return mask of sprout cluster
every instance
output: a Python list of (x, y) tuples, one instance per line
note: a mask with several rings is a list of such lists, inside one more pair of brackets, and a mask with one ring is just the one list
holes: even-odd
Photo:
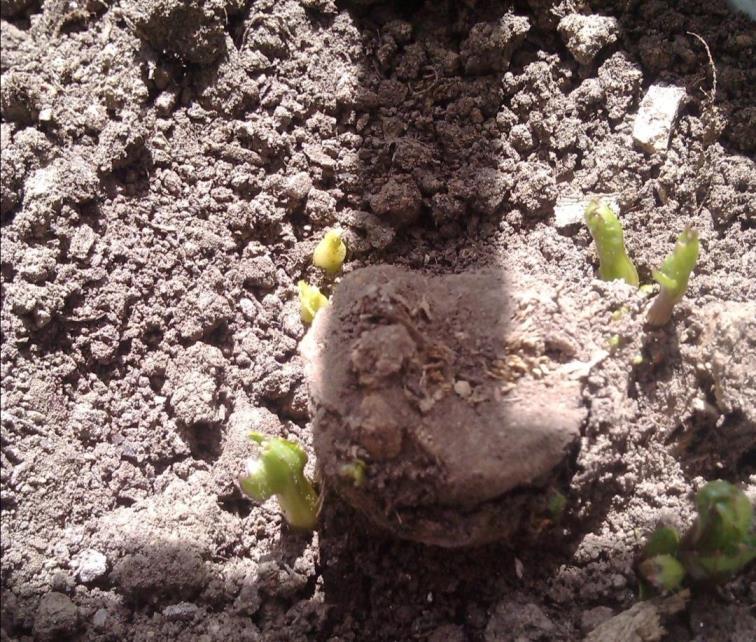
[[(623, 280), (629, 284), (638, 287), (639, 281), (637, 270), (626, 251), (622, 226), (616, 214), (608, 204), (594, 200), (587, 205), (584, 215), (585, 220), (596, 246), (599, 259), (599, 274), (602, 280)], [(697, 262), (699, 251), (698, 233), (687, 227), (678, 237), (674, 250), (665, 260), (661, 268), (653, 272), (653, 277), (661, 286), (661, 290), (647, 311), (647, 323), (652, 326), (662, 326), (670, 320), (674, 305), (680, 301), (686, 292), (690, 275)]]
[(642, 593), (674, 591), (680, 587), (686, 577), (695, 582), (720, 582), (729, 578), (742, 569), (756, 558), (756, 534), (754, 530), (753, 507), (745, 494), (730, 483), (720, 480), (707, 483), (696, 495), (697, 519), (683, 538), (672, 527), (660, 527), (650, 536), (638, 565), (638, 573), (641, 579)]
[[(341, 230), (329, 230), (315, 248), (312, 260), (314, 265), (330, 275), (334, 275), (340, 271), (346, 256), (346, 246), (341, 237)], [(300, 314), (302, 321), (306, 324), (312, 323), (317, 312), (329, 304), (328, 298), (323, 294), (317, 286), (311, 285), (304, 281), (299, 281), (298, 285), (300, 305)]]
[[(249, 437), (262, 447), (258, 457), (247, 461), (245, 471), (239, 478), (239, 484), (242, 491), (255, 501), (263, 502), (276, 495), (287, 522), (293, 527), (306, 530), (314, 529), (318, 516), (319, 499), (314, 487), (304, 474), (307, 455), (299, 445), (281, 438), (270, 437), (254, 432)], [(315, 249), (312, 260), (314, 265), (332, 276), (340, 271), (346, 256), (346, 248), (339, 230), (328, 230)], [(301, 279), (298, 283), (301, 320), (306, 324), (312, 323), (318, 311), (329, 305), (329, 299), (315, 286)], [(352, 478), (356, 486), (364, 481), (364, 464), (359, 459), (343, 472)]]

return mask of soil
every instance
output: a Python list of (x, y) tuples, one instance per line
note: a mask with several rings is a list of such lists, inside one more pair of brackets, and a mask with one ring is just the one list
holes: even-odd
[[(756, 501), (756, 281), (756, 28), (723, 0), (518, 1), (230, 0), (1, 0), (2, 287), (2, 640), (576, 640), (638, 602), (633, 562), (646, 534), (661, 520), (685, 528), (693, 519), (692, 497), (707, 479), (722, 478), (737, 483)], [(317, 533), (302, 535), (285, 527), (274, 500), (258, 507), (241, 497), (234, 480), (255, 447), (245, 438), (250, 429), (302, 442), (316, 469), (296, 286), (301, 278), (336, 292), (339, 285), (311, 266), (311, 252), (325, 229), (341, 225), (349, 248), (345, 272), (382, 263), (440, 276), (508, 266), (529, 278), (531, 291), (602, 303), (591, 325), (591, 342), (606, 336), (606, 357), (580, 378), (583, 414), (564, 520), (533, 542), (508, 541), (452, 550), (392, 538), (327, 489)], [(646, 331), (637, 321), (648, 300), (628, 285), (598, 281), (595, 255), (586, 226), (558, 217), (561, 204), (605, 194), (619, 205), (627, 246), (644, 284), (688, 224), (702, 235), (702, 257), (669, 325)], [(756, 638), (756, 580), (752, 568), (718, 590), (696, 590), (685, 608), (663, 621), (669, 640), (748, 640)], [(686, 90), (665, 154), (634, 146), (632, 131), (641, 100), (652, 83)], [(571, 13), (603, 17), (586, 27), (585, 19), (560, 20)]]

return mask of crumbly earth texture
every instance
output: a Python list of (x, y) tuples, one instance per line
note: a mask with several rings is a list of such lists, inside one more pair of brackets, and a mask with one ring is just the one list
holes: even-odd
[[(0, 439), (1, 571), (0, 636), (10, 640), (579, 640), (638, 602), (633, 562), (645, 536), (661, 520), (685, 528), (693, 519), (692, 498), (705, 481), (720, 477), (739, 484), (756, 500), (753, 318), (744, 303), (756, 300), (755, 24), (721, 0), (507, 1), (193, 0), (0, 0), (2, 55), (0, 59), (2, 422)], [(302, 278), (337, 298), (339, 283), (311, 266), (311, 253), (326, 229), (340, 224), (349, 249), (345, 272), (380, 264), (409, 269), (430, 279), (503, 268), (542, 297), (546, 317), (575, 335), (576, 361), (592, 362), (593, 346), (610, 354), (579, 374), (579, 437), (564, 481), (565, 513), (559, 524), (545, 524), (534, 543), (512, 541), (450, 550), (391, 537), (324, 485), (319, 531), (309, 536), (287, 530), (273, 501), (257, 507), (241, 497), (233, 480), (254, 448), (245, 436), (250, 429), (293, 439), (308, 449), (310, 474), (316, 471), (296, 284)], [(607, 193), (619, 207), (628, 250), (646, 284), (687, 224), (701, 234), (700, 262), (669, 325), (651, 332), (639, 328), (647, 298), (627, 286), (597, 282), (595, 253), (584, 225), (554, 216), (559, 204)], [(716, 591), (695, 590), (685, 606), (659, 619), (669, 640), (754, 640), (756, 585), (752, 569)], [(642, 99), (652, 84), (685, 88), (666, 151), (649, 153), (632, 142), (633, 125)], [(571, 304), (597, 310), (583, 336), (584, 315)], [(560, 363), (564, 350), (544, 355)]]

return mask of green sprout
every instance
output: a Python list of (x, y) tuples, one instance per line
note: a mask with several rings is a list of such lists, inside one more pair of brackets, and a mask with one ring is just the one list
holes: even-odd
[(753, 531), (753, 507), (745, 494), (733, 485), (721, 480), (708, 482), (696, 495), (697, 518), (693, 525), (682, 539), (674, 528), (660, 527), (650, 537), (643, 551), (638, 569), (641, 580), (641, 596), (647, 595), (650, 589), (660, 592), (677, 590), (687, 576), (694, 582), (721, 582), (730, 578), (756, 558), (756, 535)]
[(560, 491), (554, 491), (549, 497), (547, 503), (547, 511), (550, 519), (554, 522), (559, 522), (563, 515), (567, 504), (567, 499)]
[(680, 587), (685, 576), (685, 570), (683, 566), (673, 555), (663, 554), (649, 558), (640, 563), (639, 568), (640, 574), (653, 589), (659, 592), (668, 592), (677, 590)]
[(638, 569), (641, 579), (641, 593), (643, 598), (654, 591), (661, 592), (677, 590), (685, 577), (685, 569), (676, 557), (680, 543), (680, 536), (677, 530), (671, 527), (662, 526), (656, 529), (646, 544), (642, 555), (643, 561), (639, 564)]
[(647, 323), (652, 326), (661, 326), (667, 323), (671, 317), (673, 306), (681, 300), (687, 289), (689, 277), (696, 264), (699, 253), (699, 241), (697, 232), (690, 228), (686, 228), (677, 239), (674, 250), (665, 260), (661, 268), (653, 272), (652, 277), (661, 285), (661, 290), (650, 306), (647, 315)]
[(728, 578), (756, 558), (756, 533), (752, 533), (753, 525), (753, 507), (747, 496), (733, 485), (721, 480), (708, 483), (698, 494), (696, 500), (698, 516), (696, 521), (683, 542), (680, 556), (688, 572), (694, 580), (720, 581)]
[(602, 280), (608, 281), (620, 279), (636, 287), (640, 284), (637, 270), (627, 254), (624, 243), (624, 236), (622, 226), (617, 216), (610, 206), (602, 201), (592, 200), (587, 206), (584, 214), (585, 220), (596, 246), (599, 259), (599, 274)]
[(346, 247), (341, 237), (341, 231), (337, 230), (329, 230), (315, 248), (313, 255), (313, 264), (331, 274), (337, 273), (342, 267), (346, 254)]
[(343, 464), (339, 469), (339, 475), (344, 478), (351, 480), (354, 487), (358, 488), (364, 484), (366, 472), (366, 465), (361, 459), (357, 459), (347, 464)]
[(245, 471), (239, 478), (240, 487), (245, 494), (256, 501), (263, 502), (276, 495), (287, 522), (294, 528), (305, 530), (313, 530), (317, 521), (318, 507), (318, 496), (311, 483), (304, 475), (304, 469), (308, 456), (298, 444), (278, 437), (270, 437), (253, 431), (249, 438), (261, 446), (259, 458), (248, 460)]
[(298, 283), (300, 306), (300, 315), (303, 322), (308, 324), (312, 322), (318, 310), (327, 306), (329, 302), (327, 297), (321, 293), (317, 286), (312, 286), (301, 280)]
[(643, 557), (651, 557), (661, 555), (676, 555), (679, 549), (680, 541), (680, 536), (677, 530), (671, 527), (662, 526), (656, 529), (649, 538), (644, 549)]

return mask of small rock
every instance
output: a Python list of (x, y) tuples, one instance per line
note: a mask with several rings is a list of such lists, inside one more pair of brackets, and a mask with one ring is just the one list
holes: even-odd
[(612, 586), (617, 589), (623, 589), (627, 584), (627, 579), (624, 575), (617, 573), (612, 576)]
[(246, 319), (252, 321), (256, 318), (258, 313), (258, 309), (254, 302), (250, 299), (246, 298), (242, 298), (239, 302), (239, 306), (243, 314)]
[(262, 602), (260, 585), (257, 573), (251, 573), (243, 580), (241, 589), (235, 603), (235, 608), (241, 615), (252, 616), (259, 610)]
[(162, 611), (163, 616), (172, 621), (187, 621), (192, 619), (199, 609), (195, 604), (186, 602), (180, 602), (180, 603), (167, 606)]
[(232, 317), (232, 310), (226, 298), (221, 294), (210, 288), (201, 286), (189, 292), (179, 304), (177, 316), (177, 328), (181, 336), (186, 340), (195, 341), (217, 329), (224, 322)]
[(317, 11), (326, 15), (332, 15), (338, 13), (338, 9), (333, 0), (300, 0), (302, 5), (305, 9)]
[(284, 192), (291, 210), (301, 204), (308, 195), (312, 187), (312, 180), (307, 172), (300, 172), (286, 179), (284, 187)]
[(580, 64), (587, 65), (591, 63), (600, 50), (616, 41), (619, 29), (617, 19), (610, 17), (591, 15), (571, 14), (563, 18), (558, 25), (558, 30), (571, 54)]
[(105, 555), (98, 551), (93, 549), (86, 549), (74, 558), (73, 565), (81, 582), (86, 584), (94, 581), (103, 576), (107, 571), (107, 559)]
[(303, 144), (303, 150), (309, 161), (313, 164), (327, 170), (332, 171), (335, 169), (336, 161), (324, 151), (321, 146), (313, 144)]
[(166, 116), (172, 112), (176, 104), (177, 98), (176, 92), (172, 91), (162, 91), (155, 100), (155, 108), (161, 115)]
[[(490, 216), (497, 212), (515, 183), (515, 178), (512, 172), (506, 167), (501, 166), (497, 168), (480, 168), (474, 172), (464, 173), (459, 178), (466, 184), (461, 190), (459, 185), (450, 185), (449, 189), (451, 193), (458, 193), (460, 197), (468, 199), (473, 210), (486, 216)], [(470, 190), (471, 194), (465, 191)]]
[(705, 321), (705, 330), (701, 341), (704, 366), (712, 380), (714, 394), (718, 408), (725, 414), (740, 414), (747, 421), (756, 426), (756, 372), (753, 366), (756, 361), (756, 303), (725, 302), (707, 306), (702, 310)]
[(277, 286), (276, 266), (268, 255), (264, 255), (247, 259), (243, 259), (239, 264), (239, 268), (243, 278), (245, 286), (259, 287), (265, 289), (273, 289)]
[(655, 642), (661, 640), (665, 637), (666, 631), (662, 624), (663, 620), (685, 608), (690, 595), (689, 591), (683, 591), (668, 597), (661, 597), (638, 602), (629, 609), (610, 618), (595, 627), (585, 638), (585, 642), (603, 642), (607, 640), (643, 640), (649, 642)]
[(92, 626), (98, 629), (104, 630), (108, 620), (109, 615), (107, 609), (101, 608), (96, 611), (92, 618)]
[(186, 425), (194, 425), (199, 423), (214, 424), (220, 417), (217, 396), (221, 378), (225, 367), (225, 358), (218, 348), (202, 343), (196, 343), (167, 366), (166, 373), (170, 403), (177, 418)]
[(305, 209), (305, 213), (312, 223), (318, 226), (325, 226), (331, 224), (334, 219), (336, 208), (336, 199), (326, 191), (313, 188), (309, 192)]
[(165, 548), (145, 548), (140, 552), (134, 552), (126, 555), (115, 563), (110, 577), (119, 593), (132, 602), (156, 602), (169, 599), (189, 599), (198, 593), (207, 582), (207, 571), (200, 552), (196, 546), (188, 545), (183, 547)]
[(74, 581), (65, 571), (59, 571), (54, 573), (50, 583), (50, 586), (53, 591), (67, 594), (71, 592), (74, 586)]
[(64, 541), (58, 541), (53, 547), (53, 554), (56, 560), (60, 562), (67, 562), (70, 558), (70, 553), (69, 548)]
[(516, 150), (523, 153), (531, 150), (534, 144), (533, 137), (528, 125), (524, 124), (516, 124), (511, 128), (509, 138), (511, 143)]
[(54, 640), (69, 636), (75, 631), (78, 625), (78, 609), (68, 596), (58, 592), (51, 592), (42, 597), (34, 620), (33, 631), (36, 639), (43, 640)]
[(603, 606), (599, 606), (583, 612), (581, 619), (581, 630), (585, 635), (601, 624), (606, 621), (614, 615), (614, 611), (609, 607)]
[(556, 628), (554, 624), (537, 605), (532, 603), (523, 605), (508, 601), (502, 601), (496, 608), (485, 629), (484, 639), (488, 642), (498, 642), (502, 640), (550, 640), (556, 637)]
[(56, 269), (56, 257), (52, 250), (42, 247), (30, 247), (24, 254), (18, 268), (19, 275), (25, 280), (32, 283), (41, 283), (49, 279)]
[(535, 161), (528, 163), (520, 163), (517, 168), (517, 176), (511, 196), (511, 202), (529, 215), (547, 214), (552, 211), (557, 199), (557, 185), (552, 168), (544, 162)]
[(597, 194), (595, 195), (586, 195), (584, 198), (568, 196), (560, 197), (557, 202), (554, 209), (555, 219), (555, 225), (558, 229), (562, 229), (583, 223), (585, 208), (592, 199), (596, 198), (600, 198), (610, 206), (616, 214), (620, 214), (620, 208), (615, 198)]
[(303, 327), (299, 311), (295, 309), (291, 309), (284, 314), (281, 319), (281, 327), (285, 334), (295, 339), (299, 339), (303, 334)]
[(116, 355), (120, 342), (120, 334), (117, 328), (112, 325), (105, 325), (92, 335), (89, 346), (91, 355), (94, 360), (100, 363), (106, 364), (111, 362)]
[(231, 14), (232, 2), (203, 2), (196, 0), (177, 2), (170, 0), (128, 0), (123, 7), (124, 13), (140, 38), (145, 39), (156, 51), (172, 53), (186, 63), (211, 64), (225, 52), (224, 21)]
[(96, 240), (95, 233), (89, 225), (82, 224), (78, 226), (71, 239), (69, 250), (69, 255), (77, 259), (82, 260), (86, 258)]
[(665, 153), (669, 144), (672, 127), (685, 93), (685, 89), (673, 86), (665, 87), (653, 84), (648, 90), (640, 105), (633, 129), (633, 139), (643, 150), (649, 153)]
[(470, 383), (464, 380), (457, 380), (454, 384), (454, 392), (464, 399), (470, 396), (472, 392), (472, 389)]
[(24, 187), (24, 194), (27, 199), (51, 199), (59, 196), (59, 191), (58, 187), (61, 181), (59, 172), (57, 166), (48, 166), (35, 171), (27, 180)]

